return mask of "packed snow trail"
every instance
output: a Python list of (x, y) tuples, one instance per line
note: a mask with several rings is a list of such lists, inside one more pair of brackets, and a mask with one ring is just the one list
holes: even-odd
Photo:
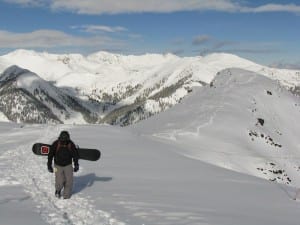
[(30, 137), (35, 137), (36, 139), (5, 152), (1, 157), (1, 165), (5, 164), (3, 174), (7, 178), (3, 180), (6, 180), (12, 184), (20, 184), (24, 186), (25, 190), (32, 198), (37, 205), (38, 212), (47, 223), (55, 225), (86, 225), (90, 224), (117, 225), (125, 224), (112, 218), (109, 213), (95, 209), (95, 208), (91, 201), (86, 198), (81, 197), (77, 194), (73, 195), (71, 199), (66, 200), (58, 199), (54, 196), (54, 175), (49, 173), (46, 168), (46, 157), (38, 157), (32, 154), (31, 150), (33, 142), (48, 142), (55, 139), (63, 127), (55, 126), (47, 126), (42, 129), (38, 126), (36, 129), (30, 128), (23, 128), (23, 132), (14, 134), (17, 139), (19, 135), (26, 136), (30, 133)]

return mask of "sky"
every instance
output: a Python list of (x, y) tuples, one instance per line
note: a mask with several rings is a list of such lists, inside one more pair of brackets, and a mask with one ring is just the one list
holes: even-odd
[(300, 0), (188, 0), (150, 0), (146, 1), (136, 0), (83, 0), (0, 0), (0, 51), (1, 55), (20, 48), (55, 53), (79, 53), (85, 55), (99, 51), (107, 51), (115, 53), (138, 55), (148, 53), (171, 53), (181, 56), (191, 56), (204, 55), (216, 52), (223, 52), (235, 54), (261, 64), (292, 68), (300, 68)]

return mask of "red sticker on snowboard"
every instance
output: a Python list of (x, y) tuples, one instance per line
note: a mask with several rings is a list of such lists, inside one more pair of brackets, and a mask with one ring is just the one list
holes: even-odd
[(42, 146), (41, 149), (41, 154), (48, 155), (49, 153), (49, 147), (47, 146)]

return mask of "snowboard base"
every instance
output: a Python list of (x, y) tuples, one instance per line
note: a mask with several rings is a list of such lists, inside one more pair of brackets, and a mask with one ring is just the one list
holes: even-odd
[[(92, 161), (96, 161), (101, 158), (101, 154), (100, 150), (96, 149), (82, 148), (77, 148), (78, 153), (79, 155), (79, 159), (87, 160)], [(32, 151), (35, 155), (46, 156), (49, 154), (51, 145), (42, 143), (35, 143), (32, 147)]]

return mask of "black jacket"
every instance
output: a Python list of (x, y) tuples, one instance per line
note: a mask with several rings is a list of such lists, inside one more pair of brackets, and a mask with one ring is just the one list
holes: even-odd
[(54, 163), (59, 166), (66, 166), (72, 164), (72, 160), (73, 158), (74, 166), (78, 165), (78, 161), (79, 155), (78, 157), (78, 152), (75, 145), (71, 140), (67, 141), (61, 141), (57, 140), (51, 145), (49, 154), (48, 155), (48, 167), (51, 166), (52, 166), (52, 161), (54, 157)]

